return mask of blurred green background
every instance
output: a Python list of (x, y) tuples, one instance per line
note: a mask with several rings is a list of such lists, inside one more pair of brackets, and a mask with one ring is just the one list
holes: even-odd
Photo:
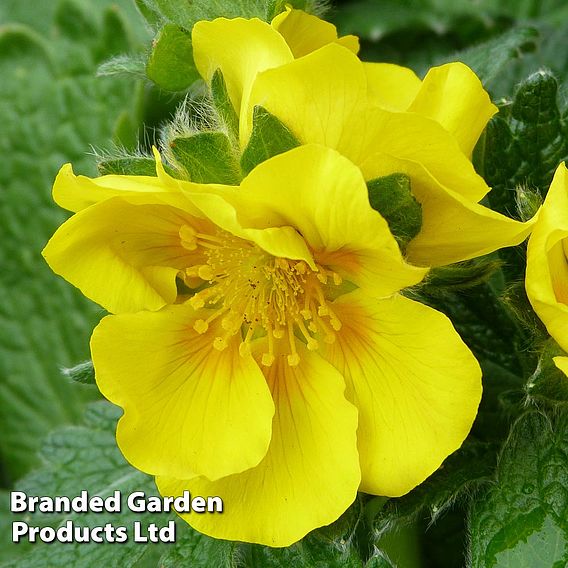
[[(44, 435), (58, 425), (78, 422), (86, 402), (99, 397), (94, 388), (73, 384), (62, 376), (60, 369), (88, 359), (88, 336), (103, 312), (48, 269), (39, 252), (66, 214), (51, 202), (51, 183), (62, 163), (72, 162), (77, 173), (96, 175), (94, 152), (119, 144), (129, 148), (148, 147), (162, 121), (168, 119), (183, 95), (164, 92), (138, 76), (96, 77), (97, 68), (109, 58), (124, 53), (145, 53), (153, 36), (131, 0), (0, 0), (0, 221), (0, 489), (5, 495), (18, 479), (38, 463), (37, 451)], [(568, 75), (568, 5), (565, 0), (475, 0), (361, 0), (334, 2), (327, 14), (343, 34), (354, 33), (362, 38), (362, 59), (393, 62), (410, 66), (422, 75), (430, 65), (454, 59), (456, 53), (522, 26), (534, 27), (540, 36), (514, 48), (524, 54), (494, 75), (486, 85), (495, 99), (512, 95), (516, 84), (529, 73), (548, 66), (561, 80)], [(441, 557), (461, 553), (465, 536), (462, 514), (449, 513), (431, 532), (426, 557), (428, 565), (437, 566)], [(443, 544), (457, 538), (456, 552)]]

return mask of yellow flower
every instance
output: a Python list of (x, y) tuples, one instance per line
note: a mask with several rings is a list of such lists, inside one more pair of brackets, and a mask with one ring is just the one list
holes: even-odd
[(116, 315), (106, 316), (92, 334), (91, 348), (99, 389), (108, 399), (125, 409), (117, 430), (118, 445), (134, 466), (156, 476), (161, 494), (220, 495), (224, 501), (223, 515), (184, 514), (185, 520), (200, 531), (216, 537), (281, 546), (290, 545), (315, 528), (336, 520), (353, 501), (358, 490), (394, 497), (406, 493), (430, 475), (466, 439), (481, 397), (481, 373), (478, 363), (443, 314), (396, 293), (422, 280), (426, 270), (406, 264), (384, 219), (370, 207), (365, 183), (359, 169), (334, 150), (318, 145), (304, 145), (259, 164), (238, 187), (194, 184), (169, 178), (157, 161), (158, 177), (106, 176), (95, 179), (77, 177), (65, 166), (53, 186), (56, 202), (77, 213), (57, 230), (43, 252), (51, 268)]
[[(563, 162), (557, 169), (538, 219), (528, 243), (527, 258), (526, 289), (528, 297), (535, 311), (546, 327), (549, 333), (564, 351), (568, 351), (568, 202), (568, 170)], [(568, 357), (555, 357), (554, 361), (557, 367), (568, 375)]]
[[(367, 181), (397, 172), (407, 174), (411, 180), (412, 193), (422, 205), (423, 223), (421, 231), (409, 244), (406, 252), (410, 261), (421, 266), (439, 266), (483, 255), (503, 247), (518, 244), (528, 236), (533, 222), (521, 223), (490, 210), (478, 203), (490, 190), (483, 178), (475, 172), (470, 160), (472, 150), (488, 120), (497, 110), (474, 73), (462, 63), (452, 63), (431, 69), (421, 82), (410, 69), (388, 64), (362, 63), (353, 52), (337, 42), (319, 41), (323, 46), (295, 60), (283, 37), (271, 26), (258, 20), (219, 20), (197, 23), (192, 33), (195, 62), (202, 76), (209, 81), (218, 68), (223, 73), (231, 99), (240, 118), (240, 145), (245, 148), (251, 132), (254, 106), (260, 105), (280, 119), (302, 143), (317, 143), (336, 149), (360, 168)], [(297, 17), (305, 26), (309, 25), (301, 11)]]

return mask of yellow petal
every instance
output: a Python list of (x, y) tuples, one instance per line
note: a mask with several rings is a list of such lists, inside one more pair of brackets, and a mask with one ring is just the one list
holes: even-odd
[(420, 164), (407, 160), (396, 159), (384, 154), (374, 154), (362, 166), (363, 173), (368, 180), (398, 172), (410, 176), (412, 193), (422, 206), (422, 227), (420, 232), (408, 245), (406, 251), (408, 260), (414, 264), (425, 266), (440, 266), (484, 255), (506, 246), (515, 246), (527, 238), (536, 219), (523, 223), (507, 217), (465, 198), (441, 184)]
[(240, 217), (243, 222), (256, 227), (287, 225), (294, 227), (308, 242), (318, 258), (335, 269), (346, 278), (360, 286), (368, 288), (377, 296), (384, 296), (417, 283), (425, 276), (426, 271), (406, 264), (385, 220), (370, 206), (366, 184), (358, 168), (334, 150), (316, 145), (304, 145), (262, 163), (244, 179), (236, 196), (241, 202), (237, 209), (243, 212)]
[(359, 40), (354, 36), (348, 36), (338, 39), (337, 29), (334, 25), (301, 10), (287, 9), (272, 20), (271, 25), (284, 37), (295, 58), (304, 56), (330, 43), (338, 42), (356, 54), (359, 49)]
[(470, 160), (463, 154), (456, 141), (446, 130), (432, 119), (412, 113), (392, 112), (381, 109), (373, 109), (366, 113), (364, 127), (360, 134), (364, 139), (358, 154), (350, 158), (360, 165), (376, 153), (384, 153), (399, 159), (408, 160), (421, 164), (443, 185), (472, 202), (481, 200), (490, 189), (481, 176), (476, 173)]
[(84, 295), (96, 302), (112, 313), (131, 312), (145, 309), (156, 310), (168, 303), (173, 303), (177, 297), (176, 278), (179, 270), (195, 264), (195, 255), (181, 245), (180, 229), (184, 224), (204, 230), (204, 222), (179, 209), (163, 204), (147, 204), (136, 205), (115, 197), (91, 206), (77, 213), (57, 230), (44, 249), (43, 255), (54, 272), (62, 276), (82, 291)]
[(561, 370), (564, 374), (568, 376), (568, 357), (560, 356), (558, 356), (553, 358), (553, 360), (557, 368)]
[(433, 119), (413, 113), (393, 112), (380, 108), (369, 108), (371, 93), (367, 93), (367, 75), (364, 65), (349, 51), (335, 44), (330, 44), (296, 61), (261, 73), (255, 82), (250, 100), (245, 127), (241, 128), (241, 142), (245, 143), (248, 138), (254, 105), (261, 105), (281, 120), (303, 144), (317, 143), (335, 149), (359, 166), (370, 156), (379, 152), (421, 163), (443, 184), (469, 199), (478, 201), (490, 190), (482, 178), (476, 173), (470, 161), (463, 153), (454, 137)]
[(492, 103), (488, 94), (483, 87), (479, 79), (471, 69), (462, 63), (456, 62), (432, 68), (428, 72), (423, 81), (420, 89), (408, 110), (431, 118), (438, 122), (455, 137), (464, 154), (470, 156), (479, 137), (489, 120), (498, 110)]
[(173, 178), (166, 173), (158, 151), (154, 146), (153, 151), (156, 162), (156, 176), (105, 175), (93, 179), (83, 176), (74, 174), (71, 164), (65, 164), (60, 170), (56, 178), (53, 188), (53, 199), (61, 207), (71, 211), (76, 212), (96, 203), (115, 197), (119, 197), (139, 204), (146, 203), (164, 203), (184, 209), (194, 215), (198, 212), (191, 208), (190, 203), (181, 195), (180, 188), (185, 182)]
[[(184, 194), (201, 213), (219, 227), (239, 237), (253, 242), (273, 256), (305, 261), (308, 265), (315, 267), (312, 256), (306, 245), (305, 241), (292, 226), (271, 226), (266, 224), (261, 227), (254, 227), (240, 219), (241, 213), (246, 219), (246, 211), (242, 211), (242, 201), (239, 197), (240, 189), (232, 186), (188, 184), (184, 188)], [(261, 206), (257, 204), (253, 204), (257, 211)], [(269, 210), (264, 209), (265, 215), (270, 215)]]
[(359, 54), (358, 53), (360, 49), (360, 45), (359, 38), (354, 35), (347, 35), (341, 37), (337, 39), (336, 43), (348, 49), (355, 54)]
[(356, 56), (346, 48), (336, 44), (330, 44), (308, 55), (283, 66), (265, 71), (258, 76), (253, 87), (245, 119), (241, 124), (241, 145), (245, 146), (250, 134), (254, 105), (261, 105), (281, 120), (304, 143), (317, 143), (337, 149), (345, 155), (350, 156), (344, 149), (352, 145), (357, 146), (361, 134), (353, 129), (358, 127), (361, 114), (365, 108), (367, 101), (366, 84), (367, 80), (363, 66)]
[(528, 297), (535, 311), (546, 327), (550, 334), (564, 350), (568, 350), (568, 288), (566, 281), (568, 270), (565, 241), (568, 237), (568, 170), (563, 162), (557, 169), (538, 219), (528, 243), (527, 258), (526, 289)]
[(400, 296), (377, 302), (369, 299), (358, 290), (337, 299), (332, 305), (343, 325), (335, 343), (326, 347), (325, 357), (346, 377), (348, 399), (354, 403), (359, 412), (358, 444), (362, 471), (362, 490), (370, 493), (389, 496), (399, 496), (408, 492), (436, 470), (445, 458), (460, 446), (470, 430), (481, 398), (481, 371), (475, 358), (459, 337), (446, 316), (428, 307)]
[(319, 356), (300, 347), (301, 363), (296, 367), (289, 367), (284, 356), (280, 356), (265, 373), (276, 405), (271, 443), (266, 456), (258, 466), (245, 472), (212, 482), (200, 477), (186, 481), (159, 477), (156, 482), (162, 495), (178, 495), (188, 489), (192, 495), (221, 496), (224, 502), (223, 515), (198, 515), (192, 512), (181, 516), (192, 526), (203, 533), (219, 538), (259, 543), (276, 547), (287, 546), (299, 540), (311, 530), (330, 523), (337, 519), (355, 499), (360, 480), (356, 442), (357, 414), (354, 407), (344, 399), (344, 380), (339, 373)]
[(192, 30), (193, 53), (196, 66), (202, 77), (209, 83), (217, 69), (221, 70), (226, 84), (229, 97), (238, 115), (240, 115), (242, 101), (246, 105), (251, 88), (257, 74), (263, 70), (282, 65), (293, 60), (293, 56), (283, 37), (268, 24), (256, 18), (248, 20), (241, 18), (229, 19), (219, 18), (213, 21), (201, 21), (196, 23)]
[(394, 64), (380, 63), (369, 63), (365, 62), (363, 65), (367, 77), (369, 97), (370, 104), (379, 106), (388, 110), (397, 111), (406, 111), (415, 98), (421, 87), (421, 81), (411, 69)]
[(127, 194), (155, 194), (169, 191), (157, 177), (143, 176), (108, 175), (93, 179), (83, 176), (75, 176), (71, 164), (65, 164), (59, 171), (53, 186), (53, 199), (61, 207), (74, 212), (79, 211), (93, 204), (110, 198)]
[(251, 356), (243, 357), (238, 352), (239, 337), (233, 335), (226, 350), (218, 351), (212, 346), (215, 335), (224, 331), (213, 325), (202, 336), (193, 329), (196, 318), (206, 318), (207, 310), (195, 311), (188, 304), (169, 306), (158, 312), (144, 312), (105, 317), (95, 330), (91, 342), (91, 348), (98, 387), (106, 398), (125, 409), (117, 429), (117, 441), (126, 458), (136, 467), (149, 474), (182, 477), (198, 474), (214, 479), (244, 470), (257, 465), (266, 453), (271, 435), (271, 423), (274, 407), (264, 376)]

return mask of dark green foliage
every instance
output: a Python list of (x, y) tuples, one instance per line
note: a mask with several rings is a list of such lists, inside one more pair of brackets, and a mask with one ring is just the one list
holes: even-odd
[(543, 196), (545, 196), (555, 170), (559, 163), (568, 157), (568, 139), (566, 125), (557, 102), (558, 81), (549, 71), (543, 70), (532, 75), (521, 83), (512, 101), (501, 108), (499, 115), (493, 118), (488, 125), (482, 145), (478, 151), (477, 162), (492, 190), (488, 197), (494, 209), (511, 215), (516, 213), (516, 186), (525, 186), (530, 189), (535, 189)]
[(495, 482), (473, 505), (469, 521), (469, 528), (471, 536), (470, 551), (471, 568), (562, 568), (568, 563), (568, 501), (567, 497), (568, 477), (568, 439), (567, 416), (563, 414), (552, 420), (536, 412), (530, 412), (518, 420), (513, 428), (500, 459)]

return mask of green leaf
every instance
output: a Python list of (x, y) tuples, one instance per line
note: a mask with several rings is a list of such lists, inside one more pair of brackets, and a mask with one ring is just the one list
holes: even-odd
[(135, 4), (137, 8), (140, 13), (144, 18), (149, 25), (153, 28), (157, 28), (163, 22), (163, 18), (159, 12), (157, 7), (153, 1), (154, 0), (135, 0)]
[[(83, 425), (64, 427), (53, 432), (49, 435), (42, 449), (43, 466), (26, 477), (17, 485), (16, 490), (23, 491), (28, 495), (64, 495), (74, 497), (86, 490), (90, 497), (98, 495), (104, 498), (113, 495), (116, 490), (121, 492), (121, 513), (13, 513), (11, 521), (24, 520), (31, 526), (61, 526), (70, 520), (75, 526), (91, 527), (102, 526), (109, 522), (113, 527), (125, 526), (130, 537), (128, 541), (119, 545), (110, 543), (35, 543), (24, 556), (19, 557), (14, 563), (9, 562), (2, 567), (35, 568), (50, 568), (54, 566), (72, 566), (78, 568), (88, 568), (92, 566), (129, 567), (136, 565), (145, 557), (160, 556), (178, 545), (144, 544), (133, 542), (133, 523), (140, 520), (144, 531), (151, 522), (160, 527), (166, 526), (175, 516), (170, 513), (133, 513), (126, 505), (127, 496), (135, 491), (143, 491), (147, 497), (158, 495), (152, 478), (132, 468), (123, 458), (116, 445), (114, 433), (120, 410), (107, 402), (101, 401), (88, 406)], [(176, 534), (185, 547), (201, 547), (213, 553), (218, 542), (195, 532), (182, 522), (176, 525)], [(204, 563), (191, 565), (206, 567)]]
[(88, 17), (84, 10), (79, 6), (75, 0), (60, 0), (57, 4), (54, 21), (59, 33), (67, 36), (74, 41), (88, 41), (97, 36), (97, 30), (93, 23), (92, 19)]
[(460, 61), (472, 68), (486, 87), (513, 59), (536, 50), (539, 33), (535, 28), (527, 27), (521, 27), (512, 29), (490, 40), (458, 53), (451, 55), (445, 61)]
[(15, 559), (19, 557), (33, 547), (33, 543), (21, 543), (16, 547), (12, 542), (12, 523), (14, 519), (13, 515), (10, 510), (10, 493), (8, 490), (0, 489), (0, 566), (4, 566), (7, 561)]
[(264, 0), (218, 0), (214, 2), (206, 0), (195, 0), (191, 2), (184, 0), (143, 0), (146, 8), (161, 15), (164, 20), (171, 22), (190, 30), (197, 21), (204, 20), (212, 20), (218, 17), (233, 18), (237, 17), (250, 18), (257, 17), (267, 20), (272, 2)]
[(169, 91), (183, 91), (190, 87), (200, 76), (193, 62), (193, 55), (191, 35), (187, 30), (174, 24), (166, 24), (160, 31), (153, 43), (153, 48), (145, 70), (149, 78), (162, 88)]
[(410, 179), (406, 174), (396, 173), (371, 180), (367, 183), (370, 205), (385, 218), (391, 231), (403, 250), (408, 242), (418, 234), (422, 225), (422, 210), (421, 206), (412, 194), (411, 189)]
[[(94, 77), (97, 39), (88, 46), (56, 32), (53, 19), (56, 1), (40, 3), (18, 0), (9, 16), (30, 12), (40, 29), (53, 30), (53, 35), (44, 35), (17, 24), (3, 26), (0, 35), (0, 119), (2, 126), (0, 149), (4, 158), (0, 171), (1, 203), (0, 292), (2, 299), (0, 310), (0, 453), (3, 482), (7, 487), (35, 463), (39, 440), (57, 425), (77, 421), (81, 416), (83, 402), (96, 395), (62, 378), (60, 368), (88, 358), (88, 339), (95, 321), (100, 318), (99, 309), (83, 298), (78, 291), (51, 272), (40, 255), (41, 249), (67, 215), (53, 203), (50, 190), (56, 174), (63, 163), (72, 161), (78, 173), (95, 174), (94, 160), (89, 155), (92, 145), (101, 146), (107, 143), (118, 115), (132, 104), (133, 83), (121, 79), (112, 81)], [(95, 37), (101, 37), (102, 29), (100, 8), (105, 2), (95, 4), (86, 0)], [(127, 0), (116, 3), (130, 4)]]
[(568, 131), (557, 102), (558, 81), (549, 71), (543, 70), (532, 75), (521, 83), (511, 104), (502, 108), (498, 116), (491, 120), (487, 127), (483, 144), (476, 158), (487, 182), (493, 188), (489, 195), (489, 200), (493, 208), (503, 213), (510, 214), (516, 212), (515, 185), (525, 185), (539, 191), (542, 196), (546, 195), (547, 190), (557, 165), (568, 157)]
[(470, 556), (472, 568), (562, 568), (568, 564), (568, 502), (566, 488), (568, 484), (568, 418), (565, 412), (553, 421), (538, 413), (532, 412), (523, 416), (514, 426), (500, 458), (495, 482), (484, 496), (479, 496), (472, 507), (469, 522), (470, 536)]
[(291, 131), (277, 118), (261, 106), (255, 106), (253, 113), (253, 126), (251, 135), (247, 146), (243, 152), (241, 159), (241, 166), (244, 173), (247, 174), (255, 167), (259, 164), (274, 156), (292, 149), (300, 145), (300, 143)]
[(223, 132), (202, 132), (186, 137), (176, 137), (169, 140), (168, 145), (178, 165), (184, 170), (191, 181), (198, 183), (218, 183), (228, 185), (237, 185), (240, 180), (240, 169), (230, 141)]
[(193, 531), (187, 529), (180, 533), (175, 546), (168, 547), (168, 549), (160, 559), (159, 568), (179, 568), (183, 567), (200, 568), (220, 567), (225, 568), (244, 568), (240, 553), (241, 543), (216, 540), (197, 534)]
[(225, 82), (221, 71), (218, 68), (213, 75), (211, 83), (211, 94), (213, 103), (222, 124), (226, 126), (229, 134), (235, 141), (238, 140), (239, 126), (239, 118), (230, 100)]
[(102, 31), (99, 42), (98, 49), (98, 59), (101, 60), (129, 51), (132, 47), (134, 40), (131, 36), (130, 31), (130, 27), (122, 12), (115, 6), (111, 6), (106, 9), (103, 15)]

